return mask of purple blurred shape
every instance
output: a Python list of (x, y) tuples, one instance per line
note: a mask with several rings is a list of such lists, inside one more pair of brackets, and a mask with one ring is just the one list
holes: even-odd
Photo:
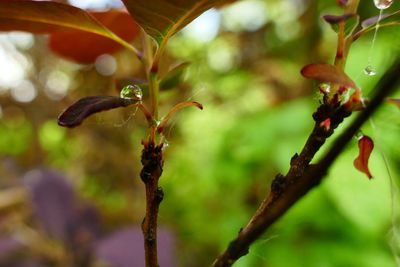
[(15, 253), (19, 252), (23, 247), (23, 245), (18, 241), (12, 237), (8, 236), (1, 236), (0, 239), (0, 261), (2, 261), (6, 258)]
[[(142, 231), (137, 227), (133, 227), (117, 231), (111, 234), (97, 243), (95, 254), (98, 258), (109, 263), (114, 267), (128, 267), (145, 266), (144, 257), (144, 252)], [(174, 238), (172, 232), (164, 229), (158, 229), (158, 247), (159, 265), (163, 267), (176, 267)]]
[(26, 262), (19, 263), (11, 266), (6, 266), (9, 267), (43, 267), (45, 266), (35, 262), (30, 262), (26, 261)]
[[(34, 211), (44, 228), (50, 235), (63, 241), (69, 248), (73, 249), (74, 261), (76, 266), (88, 266), (93, 256), (109, 263), (114, 267), (123, 267), (144, 266), (144, 253), (142, 232), (138, 226), (117, 231), (107, 237), (100, 240), (100, 220), (98, 211), (94, 208), (84, 204), (79, 206), (72, 187), (63, 176), (52, 171), (46, 170), (34, 170), (27, 173), (24, 178), (27, 186), (31, 193)], [(158, 234), (159, 262), (161, 267), (176, 267), (174, 238), (172, 232), (164, 229), (159, 229)]]
[(96, 208), (88, 205), (81, 205), (82, 207), (75, 209), (73, 214), (72, 219), (68, 225), (68, 229), (69, 242), (74, 245), (78, 245), (81, 244), (86, 246), (89, 242), (90, 243), (99, 237), (101, 232), (100, 228), (100, 216)]
[(37, 217), (40, 221), (47, 232), (54, 237), (62, 240), (65, 242), (69, 241), (68, 230), (70, 223), (73, 218), (74, 208), (74, 193), (71, 185), (67, 183), (64, 177), (52, 171), (46, 170), (41, 170), (37, 169), (29, 172), (24, 176), (25, 183), (31, 192), (32, 201), (34, 210)]

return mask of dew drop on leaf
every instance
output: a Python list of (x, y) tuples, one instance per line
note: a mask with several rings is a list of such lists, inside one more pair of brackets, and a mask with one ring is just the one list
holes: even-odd
[(364, 72), (365, 74), (369, 76), (373, 76), (377, 74), (376, 69), (371, 65), (369, 65), (365, 67)]
[(394, 0), (374, 0), (374, 3), (376, 7), (377, 8), (381, 10), (389, 8), (393, 3)]
[(123, 87), (120, 93), (120, 97), (126, 99), (130, 99), (141, 100), (143, 95), (143, 93), (140, 87), (136, 85), (128, 85), (124, 87)]

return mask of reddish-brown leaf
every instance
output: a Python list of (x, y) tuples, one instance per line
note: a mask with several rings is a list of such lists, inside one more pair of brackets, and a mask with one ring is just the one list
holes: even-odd
[(368, 167), (368, 163), (370, 155), (374, 147), (374, 144), (371, 138), (367, 136), (363, 136), (358, 140), (359, 153), (358, 157), (354, 160), (354, 164), (355, 168), (364, 173), (368, 176), (369, 179), (372, 179), (372, 175)]
[(79, 125), (89, 116), (95, 113), (103, 111), (120, 107), (125, 107), (134, 104), (139, 100), (122, 98), (114, 96), (89, 96), (81, 99), (69, 107), (60, 115), (58, 119), (58, 125), (71, 128)]
[[(0, 31), (26, 31), (34, 33), (52, 33), (57, 31), (72, 30), (70, 29), (85, 31), (105, 37), (115, 41), (138, 54), (137, 49), (105, 27), (87, 12), (81, 9), (68, 5), (50, 1), (4, 0), (0, 0)], [(77, 44), (80, 40), (74, 40)]]
[(161, 55), (169, 39), (188, 24), (208, 9), (221, 6), (227, 3), (233, 2), (233, 0), (162, 0), (122, 0), (127, 9), (137, 22), (144, 30), (148, 34), (155, 39), (159, 46), (153, 61), (158, 62)]
[[(70, 29), (72, 30), (60, 31), (52, 33), (49, 38), (49, 45), (52, 50), (61, 56), (79, 63), (93, 63), (97, 57), (103, 54), (112, 54), (123, 48), (121, 45), (108, 38), (95, 34), (83, 31)], [(122, 39), (128, 42), (130, 42), (138, 36), (140, 31), (138, 26), (129, 14), (121, 11), (113, 10), (114, 11), (100, 12), (91, 12), (90, 14)]]
[(308, 64), (301, 70), (301, 74), (306, 78), (316, 80), (320, 82), (324, 82), (336, 84), (352, 88), (357, 88), (356, 84), (352, 80), (345, 72), (333, 65), (327, 64)]
[(200, 15), (205, 11), (213, 7), (220, 6), (226, 3), (233, 2), (232, 0), (176, 0), (172, 1), (164, 0), (122, 0), (128, 10), (144, 30), (157, 41), (157, 43), (161, 46), (173, 35)]

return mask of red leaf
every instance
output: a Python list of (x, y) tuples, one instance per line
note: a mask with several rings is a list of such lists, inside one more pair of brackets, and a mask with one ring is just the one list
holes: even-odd
[[(70, 30), (54, 32), (50, 35), (49, 42), (49, 47), (59, 55), (77, 62), (86, 64), (94, 62), (97, 57), (103, 54), (112, 54), (123, 48), (121, 45), (110, 39), (93, 33), (76, 30)], [(113, 11), (103, 12), (91, 12), (90, 14), (103, 24), (107, 28), (124, 40), (130, 42), (136, 38), (140, 32), (138, 26), (128, 13), (114, 10)]]
[(301, 74), (306, 78), (316, 80), (320, 82), (325, 82), (337, 84), (353, 88), (357, 88), (356, 84), (352, 80), (345, 72), (333, 65), (327, 64), (308, 64), (301, 70)]
[(360, 171), (366, 174), (370, 180), (372, 177), (372, 175), (369, 170), (368, 165), (368, 161), (371, 153), (374, 147), (374, 144), (371, 138), (367, 136), (363, 136), (358, 140), (359, 153), (358, 157), (354, 160), (354, 166)]
[[(0, 0), (0, 31), (26, 31), (34, 33), (53, 33), (59, 31), (72, 31), (76, 30), (88, 32), (108, 38), (124, 46), (134, 52), (139, 56), (140, 52), (133, 46), (119, 37), (103, 25), (87, 12), (81, 9), (65, 4), (49, 1), (5, 0)], [(77, 46), (80, 40), (78, 39), (65, 38), (61, 41)], [(132, 23), (126, 22), (126, 26), (123, 21), (120, 26), (130, 28)], [(114, 25), (105, 18), (104, 23)], [(122, 33), (122, 37), (126, 37)], [(135, 28), (137, 32), (136, 24)]]

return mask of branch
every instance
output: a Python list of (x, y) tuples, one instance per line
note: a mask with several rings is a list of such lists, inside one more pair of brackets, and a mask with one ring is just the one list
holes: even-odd
[[(400, 69), (400, 59), (391, 66), (391, 67), (381, 79), (376, 87), (375, 94), (372, 98), (369, 104), (363, 112), (359, 114), (346, 131), (337, 138), (330, 149), (318, 164), (314, 165), (310, 165), (311, 160), (315, 154), (332, 132), (328, 132), (324, 135), (321, 131), (319, 121), (323, 118), (318, 118), (318, 115), (327, 115), (320, 111), (326, 105), (322, 104), (314, 115), (316, 124), (306, 143), (300, 155), (296, 155), (292, 158), (290, 170), (286, 176), (278, 174), (271, 184), (271, 190), (268, 196), (264, 200), (245, 228), (240, 231), (236, 239), (231, 242), (225, 252), (216, 259), (212, 266), (215, 267), (226, 267), (231, 266), (238, 259), (248, 253), (249, 246), (261, 235), (295, 203), (311, 189), (320, 183), (323, 178), (334, 161), (340, 154), (362, 125), (373, 113), (390, 93), (393, 92), (400, 81), (399, 73)], [(332, 111), (331, 115), (344, 118), (348, 114), (341, 112), (340, 107)], [(332, 126), (336, 128), (337, 124)]]
[(145, 257), (146, 267), (158, 267), (157, 248), (157, 220), (159, 207), (164, 195), (161, 187), (158, 186), (158, 182), (162, 172), (163, 163), (162, 150), (162, 144), (157, 146), (154, 144), (153, 139), (147, 142), (143, 142), (142, 161), (143, 167), (140, 176), (145, 185), (146, 197), (146, 214), (142, 224), (142, 230), (144, 239)]

